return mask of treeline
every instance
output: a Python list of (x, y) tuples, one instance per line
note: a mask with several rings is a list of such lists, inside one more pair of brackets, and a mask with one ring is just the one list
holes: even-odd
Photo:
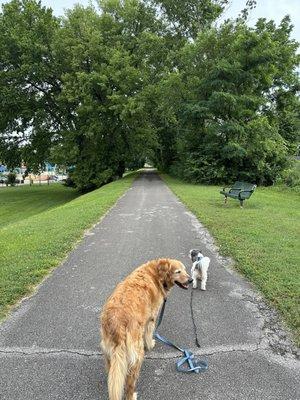
[[(126, 168), (140, 167), (147, 158), (161, 169), (193, 182), (221, 183), (239, 179), (245, 179), (262, 184), (272, 184), (286, 167), (295, 151), (300, 129), (299, 80), (296, 70), (299, 60), (296, 43), (290, 36), (292, 28), (289, 17), (285, 17), (279, 25), (261, 18), (253, 29), (247, 26), (247, 7), (236, 20), (215, 24), (229, 1), (221, 0), (99, 0), (99, 8), (77, 6), (59, 18), (37, 0), (13, 0), (2, 6), (0, 19), (0, 160), (10, 168), (18, 166), (23, 160), (31, 171), (38, 172), (46, 160), (68, 167), (73, 181), (80, 190), (90, 190), (122, 175)], [(247, 1), (249, 9), (254, 6), (255, 1)]]

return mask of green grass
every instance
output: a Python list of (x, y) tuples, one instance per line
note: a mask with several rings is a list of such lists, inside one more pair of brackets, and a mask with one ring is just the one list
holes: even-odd
[(63, 204), (74, 199), (80, 194), (74, 189), (66, 187), (58, 183), (54, 183), (50, 185), (35, 185), (31, 186), (27, 185), (15, 187), (7, 187), (0, 188), (0, 229), (6, 225), (13, 222), (18, 222), (24, 219), (40, 213)]
[(300, 311), (299, 307), (300, 291), (300, 245), (299, 241), (300, 227), (300, 219), (299, 194), (287, 189), (283, 190), (275, 187), (269, 188), (257, 188), (251, 199), (244, 202), (244, 208), (240, 209), (238, 200), (228, 199), (228, 205), (224, 207), (224, 197), (219, 194), (220, 187), (189, 184), (163, 174), (163, 178), (175, 193), (211, 232), (220, 248), (221, 253), (234, 258), (236, 268), (258, 287), (268, 300), (272, 304), (279, 310), (287, 324), (293, 331), (297, 344), (300, 344)]
[[(34, 288), (54, 267), (58, 266), (67, 254), (82, 236), (84, 231), (100, 219), (112, 206), (116, 201), (131, 185), (136, 175), (130, 174), (124, 178), (106, 185), (99, 189), (79, 197), (74, 190), (58, 185), (36, 187), (0, 189), (0, 202), (4, 208), (9, 204), (10, 213), (2, 210), (4, 223), (0, 228), (0, 318), (5, 317), (13, 305), (24, 296), (32, 292)], [(15, 215), (16, 211), (18, 215), (17, 220)], [(12, 200), (10, 205), (10, 196)]]

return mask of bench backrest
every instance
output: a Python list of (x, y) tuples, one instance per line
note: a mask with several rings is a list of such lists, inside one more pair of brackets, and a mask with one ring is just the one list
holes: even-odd
[(236, 181), (230, 190), (229, 192), (234, 195), (238, 195), (241, 190), (243, 190), (243, 193), (241, 194), (243, 198), (249, 198), (253, 192), (256, 187), (256, 185), (251, 183), (240, 181)]

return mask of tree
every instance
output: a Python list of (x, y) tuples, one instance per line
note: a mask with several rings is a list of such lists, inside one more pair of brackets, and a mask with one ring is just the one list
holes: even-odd
[(0, 105), (0, 150), (2, 159), (10, 169), (20, 164), (22, 159), (35, 171), (39, 170), (49, 154), (53, 133), (60, 130), (63, 123), (63, 115), (56, 99), (61, 90), (60, 76), (61, 72), (60, 67), (55, 61), (52, 49), (52, 42), (59, 25), (58, 19), (53, 16), (51, 10), (41, 6), (40, 2), (33, 0), (12, 0), (12, 2), (2, 5), (3, 11), (0, 15)]
[[(300, 59), (296, 54), (297, 44), (289, 38), (290, 28), (289, 18), (285, 18), (277, 29), (272, 22), (268, 23), (264, 20), (259, 20), (255, 29), (250, 28), (242, 21), (225, 23), (219, 28), (212, 28), (200, 33), (195, 41), (187, 43), (182, 51), (177, 75), (181, 83), (178, 95), (181, 99), (181, 105), (176, 107), (176, 123), (174, 127), (176, 148), (175, 161), (168, 165), (171, 172), (188, 180), (199, 182), (219, 183), (242, 179), (268, 184), (275, 182), (281, 170), (288, 165), (288, 154), (296, 137), (299, 121), (296, 107), (298, 100), (295, 94), (299, 86), (298, 79), (295, 68)], [(289, 130), (283, 126), (288, 117)], [(168, 160), (168, 151), (164, 157)], [(283, 105), (283, 98), (288, 102)]]
[(218, 28), (213, 24), (221, 14), (228, 1), (222, 0), (99, 0), (99, 8), (76, 6), (62, 18), (57, 18), (37, 0), (14, 0), (2, 6), (0, 21), (0, 156), (10, 169), (25, 161), (29, 170), (36, 172), (42, 169), (44, 161), (51, 161), (67, 167), (73, 182), (79, 190), (84, 191), (98, 187), (122, 175), (125, 170), (150, 158), (161, 168), (189, 180), (208, 182), (223, 182), (241, 178), (268, 184), (272, 183), (287, 164), (288, 157), (294, 150), (299, 131), (299, 81), (295, 68), (299, 61), (296, 51), (297, 45), (290, 37), (292, 26), (286, 17), (278, 27), (271, 21), (260, 19), (254, 29), (247, 26), (248, 9), (255, 5), (255, 0), (249, 0), (237, 21), (227, 21)]
[(169, 30), (171, 34), (175, 35), (177, 38), (181, 36), (191, 39), (195, 39), (197, 37), (198, 33), (211, 27), (213, 23), (222, 13), (225, 7), (229, 2), (229, 0), (183, 0), (179, 1), (171, 0), (152, 0), (152, 3), (158, 7), (158, 17), (161, 18), (164, 23)]
[(99, 15), (93, 8), (75, 7), (63, 22), (56, 44), (56, 51), (59, 58), (64, 58), (68, 68), (62, 77), (63, 87), (60, 100), (72, 109), (73, 128), (64, 133), (53, 152), (66, 154), (65, 163), (77, 166), (71, 174), (78, 188), (84, 190), (99, 186), (123, 174), (126, 166), (136, 160), (137, 154), (142, 158), (146, 156), (153, 141), (153, 132), (144, 111), (144, 105), (139, 95), (149, 79), (148, 72), (143, 59), (144, 31), (151, 20), (151, 14), (138, 2), (129, 2), (125, 5), (111, 8), (107, 1), (103, 6), (103, 13)]
[[(76, 7), (61, 21), (53, 17), (51, 11), (34, 0), (14, 0), (3, 7), (0, 26), (2, 34), (1, 49), (3, 54), (1, 76), (2, 90), (0, 94), (3, 114), (1, 118), (1, 156), (7, 164), (13, 166), (23, 160), (29, 168), (38, 171), (45, 160), (53, 160), (73, 167), (72, 177), (80, 190), (87, 190), (99, 186), (123, 174), (127, 163), (147, 155), (152, 144), (152, 129), (146, 118), (139, 95), (151, 75), (145, 65), (144, 58), (148, 39), (155, 40), (151, 36), (152, 22), (155, 26), (154, 11), (140, 2), (102, 2), (102, 13), (97, 13), (93, 7)], [(21, 93), (16, 104), (13, 104), (17, 93)]]

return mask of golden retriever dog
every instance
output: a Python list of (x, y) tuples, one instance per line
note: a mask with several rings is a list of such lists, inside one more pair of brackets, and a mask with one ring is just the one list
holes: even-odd
[(153, 335), (159, 310), (172, 287), (176, 284), (185, 290), (192, 281), (187, 273), (184, 265), (178, 260), (165, 258), (150, 261), (136, 269), (122, 282), (118, 285), (104, 306), (100, 317), (101, 327), (101, 346), (104, 353), (108, 375), (108, 391), (110, 400), (122, 400), (123, 396), (128, 400), (137, 400), (135, 388), (144, 356), (144, 351), (152, 349), (155, 344)]

